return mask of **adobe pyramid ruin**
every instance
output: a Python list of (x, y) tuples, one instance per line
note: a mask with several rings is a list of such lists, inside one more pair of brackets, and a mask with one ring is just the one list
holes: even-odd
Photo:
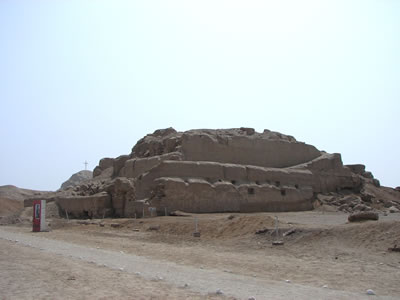
[(149, 210), (160, 215), (177, 210), (196, 213), (231, 212), (267, 212), (312, 210), (318, 202), (334, 201), (351, 194), (356, 205), (375, 198), (365, 190), (367, 186), (378, 188), (380, 183), (361, 165), (343, 165), (340, 154), (329, 154), (305, 143), (296, 141), (294, 137), (267, 130), (260, 134), (251, 128), (223, 129), (213, 130), (207, 129), (178, 132), (172, 128), (166, 128), (147, 135), (136, 143), (129, 155), (123, 155), (116, 158), (103, 158), (93, 172), (93, 180), (65, 190), (54, 198), (61, 211), (67, 211), (72, 217), (95, 217), (104, 216), (127, 217), (149, 215)]

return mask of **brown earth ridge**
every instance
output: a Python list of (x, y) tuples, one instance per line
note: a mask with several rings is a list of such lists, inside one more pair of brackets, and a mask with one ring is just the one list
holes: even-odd
[[(157, 130), (139, 140), (129, 155), (122, 155), (116, 158), (103, 158), (93, 172), (93, 179), (48, 195), (46, 201), (56, 203), (61, 216), (73, 218), (120, 217), (140, 217), (148, 215), (164, 215), (177, 210), (192, 213), (241, 212), (275, 212), (311, 210), (322, 205), (346, 212), (380, 210), (395, 212), (400, 208), (400, 192), (394, 189), (380, 186), (379, 180), (375, 179), (371, 172), (366, 171), (364, 165), (343, 165), (341, 155), (337, 153), (331, 154), (319, 150), (314, 146), (297, 141), (294, 137), (267, 130), (260, 134), (251, 128), (221, 129), (214, 130), (204, 129), (179, 132), (172, 128)], [(27, 198), (24, 206), (31, 206), (34, 198)]]

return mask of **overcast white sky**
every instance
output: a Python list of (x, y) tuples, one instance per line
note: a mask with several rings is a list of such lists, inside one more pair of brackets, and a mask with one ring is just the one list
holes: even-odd
[(0, 133), (0, 185), (11, 184), (30, 189), (54, 190), (73, 173), (84, 168), (83, 162), (87, 160), (92, 170), (102, 157), (114, 157), (128, 153), (139, 138), (157, 129), (171, 126), (177, 129), (251, 127), (261, 131), (265, 128), (291, 135), (322, 150), (341, 153), (344, 163), (363, 163), (384, 185), (399, 186), (400, 110), (400, 0), (274, 1), (231, 0), (173, 1), (33, 1), (0, 0), (0, 102), (1, 106)]

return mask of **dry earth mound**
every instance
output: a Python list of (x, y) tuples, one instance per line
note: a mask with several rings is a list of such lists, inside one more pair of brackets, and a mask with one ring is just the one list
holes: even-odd
[(92, 171), (86, 170), (82, 170), (74, 174), (66, 181), (61, 185), (61, 189), (66, 189), (66, 188), (75, 186), (80, 184), (93, 178), (93, 174)]
[(11, 185), (3, 185), (5, 186), (0, 186), (0, 198), (6, 198), (14, 200), (22, 201), (27, 198), (30, 197), (42, 195), (49, 193), (47, 192), (34, 190), (19, 188), (15, 186)]
[(7, 185), (5, 186), (0, 186), (0, 225), (16, 224), (20, 223), (31, 222), (33, 212), (31, 207), (33, 200), (39, 200), (43, 199), (47, 200), (46, 214), (46, 218), (59, 218), (59, 210), (58, 206), (55, 202), (55, 198), (61, 195), (65, 195), (70, 192), (55, 192), (41, 191), (19, 188), (12, 185)]
[(0, 186), (0, 223), (4, 224), (7, 223), (14, 223), (18, 221), (18, 217), (24, 208), (24, 200), (31, 197), (36, 197), (45, 196), (49, 194), (49, 192), (39, 191), (19, 188), (15, 186), (11, 185), (6, 185), (4, 186)]
[(0, 216), (5, 216), (7, 215), (16, 213), (20, 211), (24, 208), (24, 205), (22, 201), (18, 201), (6, 198), (2, 198), (1, 196), (0, 201)]

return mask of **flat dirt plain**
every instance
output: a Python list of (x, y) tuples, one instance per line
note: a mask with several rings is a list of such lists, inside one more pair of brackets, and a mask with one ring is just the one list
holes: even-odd
[[(173, 216), (138, 219), (107, 219), (81, 220), (49, 219), (51, 232), (33, 233), (29, 222), (15, 225), (0, 226), (0, 299), (216, 299), (327, 299), (400, 299), (400, 253), (387, 250), (400, 244), (400, 214), (380, 215), (379, 221), (370, 221), (359, 223), (347, 223), (346, 213), (319, 211), (288, 213), (223, 214), (193, 214), (186, 216)], [(275, 216), (279, 219), (280, 238), (274, 236)], [(195, 218), (202, 237), (193, 237)], [(284, 245), (273, 246), (272, 242), (278, 239), (284, 241)], [(293, 233), (282, 238), (282, 234), (292, 229)], [(376, 295), (367, 295), (367, 289), (372, 289)], [(260, 230), (265, 232), (256, 234)]]

